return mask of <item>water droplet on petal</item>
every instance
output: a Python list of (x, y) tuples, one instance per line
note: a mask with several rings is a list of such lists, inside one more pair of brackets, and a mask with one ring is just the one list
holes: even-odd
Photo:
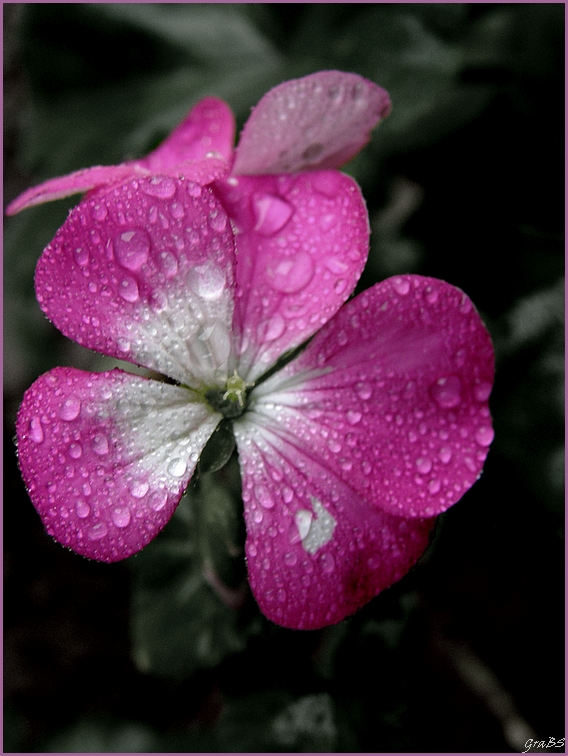
[(108, 454), (109, 448), (108, 439), (104, 434), (98, 433), (93, 438), (91, 442), (92, 449), (97, 455), (102, 456)]
[(352, 425), (355, 425), (359, 423), (362, 418), (362, 413), (358, 411), (350, 410), (347, 413), (347, 418), (348, 422)]
[(425, 474), (429, 473), (432, 468), (432, 461), (426, 457), (422, 457), (416, 460), (416, 465), (420, 473)]
[(284, 227), (291, 217), (294, 211), (293, 207), (288, 202), (277, 196), (266, 193), (257, 193), (253, 195), (253, 205), (256, 221), (254, 230), (267, 237), (272, 236), (278, 232)]
[(119, 528), (123, 528), (128, 526), (131, 520), (131, 513), (128, 507), (118, 507), (113, 510), (111, 516), (113, 523)]
[(175, 477), (181, 477), (185, 474), (187, 469), (187, 465), (185, 461), (181, 458), (177, 458), (170, 462), (167, 469), (169, 474)]
[(108, 533), (108, 529), (107, 525), (103, 522), (99, 522), (88, 529), (87, 533), (88, 537), (92, 540), (99, 540), (105, 537)]
[(83, 519), (89, 516), (91, 510), (89, 505), (84, 500), (80, 499), (76, 501), (75, 507), (76, 513), (78, 518)]
[(187, 191), (190, 196), (194, 198), (198, 198), (201, 196), (202, 190), (200, 185), (196, 183), (192, 182), (187, 182)]
[(89, 261), (89, 257), (88, 252), (85, 248), (81, 247), (77, 247), (74, 252), (74, 258), (78, 265), (82, 267), (87, 265)]
[(215, 210), (210, 213), (209, 218), (209, 224), (214, 231), (221, 232), (225, 229), (227, 222), (227, 217), (224, 212), (219, 210)]
[(328, 444), (327, 444), (329, 448), (332, 452), (337, 453), (341, 451), (342, 447), (341, 443), (334, 439), (329, 439)]
[(268, 509), (272, 509), (274, 506), (274, 501), (266, 489), (260, 488), (257, 492), (257, 498), (259, 502), (264, 508)]
[(276, 312), (269, 320), (259, 326), (259, 338), (264, 341), (272, 341), (280, 337), (284, 332), (286, 328), (286, 321), (280, 313)]
[(284, 557), (284, 561), (286, 565), (292, 567), (297, 564), (298, 558), (296, 554), (297, 553), (291, 552), (287, 552)]
[(172, 178), (164, 176), (157, 176), (148, 181), (141, 182), (141, 190), (148, 195), (165, 199), (173, 197), (176, 191), (176, 183)]
[(133, 497), (138, 498), (143, 498), (149, 490), (149, 484), (145, 481), (134, 481), (130, 487), (130, 492)]
[(29, 430), (30, 436), (35, 443), (39, 444), (44, 441), (44, 434), (40, 418), (38, 417), (32, 417), (29, 423)]
[(212, 266), (198, 266), (189, 271), (188, 278), (188, 284), (193, 291), (204, 300), (209, 301), (214, 301), (219, 299), (225, 290), (226, 284), (226, 278), (225, 273), (221, 268)]
[(133, 271), (139, 270), (143, 264), (147, 261), (150, 248), (150, 240), (148, 235), (144, 230), (138, 229), (134, 229), (125, 232), (115, 237), (114, 242), (114, 249), (117, 260), (124, 268)]
[(431, 392), (433, 397), (440, 407), (445, 408), (453, 408), (460, 404), (461, 399), (460, 395), (461, 387), (461, 382), (457, 376), (449, 376), (438, 379), (431, 388)]
[(307, 252), (299, 251), (294, 255), (280, 258), (274, 261), (270, 261), (267, 267), (267, 272), (270, 283), (275, 290), (287, 293), (297, 293), (306, 287), (312, 279), (315, 268), (313, 259)]
[(131, 303), (136, 302), (139, 298), (139, 291), (138, 286), (135, 280), (130, 277), (126, 277), (120, 282), (119, 289), (119, 293), (122, 298), (127, 301)]
[(316, 162), (317, 159), (321, 154), (323, 150), (323, 144), (318, 142), (314, 142), (304, 149), (302, 153), (302, 157), (307, 163), (311, 163)]
[(475, 439), (479, 445), (486, 447), (492, 443), (494, 437), (494, 433), (493, 429), (489, 426), (482, 426), (478, 428), (475, 434)]
[(485, 402), (489, 397), (491, 393), (492, 387), (491, 383), (487, 382), (481, 382), (474, 387), (474, 394), (477, 401), (481, 402)]
[(357, 393), (362, 400), (367, 400), (371, 397), (372, 393), (372, 388), (370, 384), (363, 382), (359, 382), (355, 388)]
[(335, 567), (335, 562), (334, 558), (331, 554), (326, 552), (321, 554), (320, 558), (320, 562), (322, 569), (325, 573), (332, 573)]
[(165, 250), (160, 253), (159, 257), (161, 266), (164, 273), (166, 277), (171, 278), (175, 276), (178, 272), (179, 267), (178, 262), (175, 256), (169, 251)]
[(74, 459), (79, 459), (82, 455), (82, 448), (80, 444), (73, 442), (69, 445), (68, 452), (70, 457)]
[(439, 453), (439, 457), (442, 462), (442, 463), (447, 464), (449, 463), (452, 457), (452, 451), (449, 447), (445, 446), (440, 449)]
[(395, 277), (392, 281), (394, 288), (397, 293), (401, 295), (405, 295), (409, 293), (410, 287), (410, 282), (406, 279), (399, 277)]
[(71, 421), (75, 419), (79, 414), (81, 406), (80, 400), (74, 396), (69, 396), (64, 402), (59, 409), (59, 414), (60, 418), (66, 421)]
[(152, 493), (149, 498), (148, 502), (151, 509), (156, 512), (161, 511), (165, 506), (167, 502), (167, 492), (164, 490), (157, 490)]
[(441, 486), (441, 481), (438, 479), (431, 479), (428, 485), (428, 488), (429, 492), (433, 495), (437, 494), (440, 490)]
[(105, 220), (108, 214), (108, 210), (106, 205), (95, 205), (92, 211), (92, 215), (95, 220), (99, 222)]

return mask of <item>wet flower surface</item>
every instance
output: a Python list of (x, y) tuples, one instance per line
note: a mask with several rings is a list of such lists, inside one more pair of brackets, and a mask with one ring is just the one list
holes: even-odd
[[(27, 191), (9, 207), (10, 212), (77, 191), (89, 190), (42, 255), (36, 271), (36, 293), (43, 311), (65, 335), (99, 352), (146, 367), (172, 379), (168, 384), (117, 370), (96, 374), (60, 367), (39, 378), (25, 394), (17, 422), (19, 464), (32, 499), (50, 535), (86, 557), (109, 562), (125, 558), (144, 547), (168, 522), (193, 474), (203, 449), (223, 418), (231, 418), (241, 468), (249, 582), (262, 611), (275, 622), (293, 628), (314, 629), (341, 620), (404, 575), (425, 550), (435, 516), (456, 502), (479, 476), (493, 435), (487, 403), (493, 380), (493, 352), (489, 336), (469, 299), (456, 288), (435, 279), (409, 275), (386, 280), (347, 302), (367, 260), (369, 228), (364, 202), (355, 181), (335, 170), (367, 143), (370, 130), (391, 108), (383, 89), (355, 75), (326, 71), (281, 85), (267, 94), (253, 112), (233, 153), (234, 120), (226, 104), (213, 98), (204, 99), (160, 147), (144, 159), (113, 167), (87, 169)], [(299, 355), (268, 376), (280, 357), (311, 339)]]

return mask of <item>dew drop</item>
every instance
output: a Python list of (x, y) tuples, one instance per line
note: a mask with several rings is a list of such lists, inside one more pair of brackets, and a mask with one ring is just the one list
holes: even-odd
[(253, 207), (256, 221), (254, 230), (264, 236), (269, 237), (275, 235), (284, 227), (291, 217), (294, 211), (293, 207), (286, 201), (279, 197), (272, 194), (264, 193), (255, 193), (253, 196)]
[(340, 443), (335, 439), (330, 439), (328, 442), (328, 447), (332, 452), (337, 453), (341, 451), (342, 447), (341, 443)]
[(104, 205), (95, 205), (92, 211), (92, 215), (95, 220), (99, 222), (105, 220), (108, 214), (108, 208)]
[(286, 328), (286, 321), (280, 313), (276, 312), (267, 322), (259, 327), (259, 337), (264, 341), (272, 341), (280, 337), (284, 332)]
[(135, 280), (130, 277), (126, 277), (120, 282), (119, 289), (119, 293), (122, 298), (127, 301), (131, 303), (136, 302), (139, 298), (139, 291), (138, 286)]
[(493, 429), (489, 426), (482, 426), (477, 429), (475, 435), (475, 439), (479, 445), (485, 447), (489, 446), (492, 442), (494, 437), (494, 433)]
[(254, 512), (253, 517), (255, 523), (259, 524), (262, 522), (263, 518), (263, 514), (261, 510), (257, 508)]
[(420, 473), (425, 474), (429, 473), (432, 468), (432, 461), (426, 457), (422, 457), (416, 460), (416, 465)]
[(318, 158), (321, 154), (324, 148), (322, 143), (316, 142), (306, 147), (302, 153), (302, 158), (308, 163), (314, 163)]
[(474, 393), (475, 397), (478, 402), (485, 402), (489, 397), (491, 393), (492, 387), (491, 383), (487, 382), (481, 382), (474, 387)]
[(163, 510), (166, 505), (167, 501), (167, 492), (164, 490), (159, 490), (153, 492), (150, 496), (148, 502), (151, 509), (156, 512)]
[(324, 573), (332, 573), (335, 567), (335, 562), (334, 558), (331, 554), (326, 552), (321, 554), (320, 559), (320, 564)]
[(167, 278), (171, 278), (175, 276), (178, 272), (178, 262), (176, 258), (170, 251), (165, 250), (160, 253), (160, 263), (163, 271)]
[(406, 279), (399, 277), (395, 277), (392, 281), (393, 286), (396, 292), (401, 295), (405, 295), (409, 293), (410, 287), (410, 282)]
[(449, 447), (445, 446), (439, 450), (439, 457), (442, 462), (442, 463), (447, 464), (449, 463), (452, 457), (452, 451)]
[(314, 261), (308, 253), (303, 251), (299, 251), (294, 255), (280, 258), (275, 261), (270, 261), (267, 267), (267, 272), (271, 286), (278, 291), (285, 293), (296, 293), (302, 290), (309, 284), (313, 277), (315, 269)]
[(148, 258), (150, 247), (150, 239), (148, 235), (144, 230), (138, 229), (133, 229), (125, 232), (115, 237), (114, 242), (114, 247), (116, 258), (120, 265), (129, 270), (134, 271), (139, 270)]
[(347, 419), (349, 423), (349, 424), (354, 425), (358, 424), (362, 418), (362, 413), (358, 411), (350, 410), (347, 413)]
[(82, 267), (86, 266), (89, 262), (89, 258), (88, 251), (82, 247), (77, 247), (74, 252), (74, 258), (78, 265)]
[(157, 197), (164, 199), (169, 199), (173, 197), (176, 191), (176, 186), (175, 182), (172, 178), (164, 176), (157, 176), (148, 181), (142, 181), (140, 187), (144, 193), (150, 196)]
[(189, 195), (193, 198), (198, 198), (201, 196), (202, 192), (201, 186), (199, 184), (192, 182), (187, 182), (187, 191)]
[(427, 287), (425, 291), (425, 298), (429, 304), (434, 304), (437, 302), (439, 295), (437, 290), (430, 287)]
[(272, 509), (274, 506), (274, 501), (266, 489), (260, 488), (257, 492), (257, 498), (262, 507), (266, 509)]
[(107, 437), (104, 434), (96, 433), (91, 442), (92, 449), (97, 455), (101, 456), (105, 456), (109, 451), (109, 446)]
[(132, 496), (139, 499), (145, 496), (149, 489), (149, 484), (145, 481), (134, 481), (130, 487), (130, 492)]
[(296, 553), (292, 552), (287, 552), (284, 557), (284, 561), (287, 566), (292, 567), (296, 565), (298, 560)]
[(445, 408), (453, 408), (460, 404), (461, 399), (460, 395), (461, 387), (461, 382), (457, 376), (451, 375), (439, 379), (435, 382), (431, 389), (432, 396), (440, 407)]
[(105, 537), (108, 533), (108, 529), (107, 525), (103, 522), (99, 522), (88, 529), (87, 534), (89, 538), (94, 541), (99, 540)]
[(78, 518), (85, 519), (89, 515), (91, 510), (89, 505), (83, 499), (78, 499), (75, 505), (75, 510)]
[(370, 384), (362, 382), (359, 382), (355, 388), (357, 393), (360, 398), (364, 400), (368, 400), (372, 394), (372, 388)]
[(40, 418), (38, 417), (32, 417), (29, 423), (29, 433), (31, 438), (35, 443), (39, 444), (44, 441), (44, 434)]
[(433, 495), (437, 494), (440, 490), (441, 486), (441, 481), (438, 479), (431, 479), (428, 485), (428, 488), (429, 492)]
[(82, 455), (82, 449), (81, 445), (73, 441), (69, 446), (68, 451), (70, 457), (74, 459), (79, 459)]
[(59, 409), (59, 414), (60, 418), (66, 421), (71, 421), (77, 418), (79, 414), (81, 407), (81, 403), (79, 399), (74, 396), (69, 396), (61, 406)]
[(187, 469), (187, 464), (182, 458), (178, 458), (171, 461), (168, 466), (168, 473), (173, 476), (179, 478), (185, 474)]
[(113, 510), (111, 516), (113, 523), (119, 528), (123, 528), (128, 526), (131, 520), (131, 513), (128, 507), (118, 507)]
[(227, 222), (227, 217), (224, 212), (216, 210), (210, 213), (209, 218), (209, 224), (214, 231), (221, 232), (225, 229)]
[(198, 266), (189, 271), (188, 278), (188, 284), (192, 291), (206, 301), (214, 301), (219, 299), (222, 295), (226, 286), (226, 279), (224, 271), (221, 268), (212, 266)]

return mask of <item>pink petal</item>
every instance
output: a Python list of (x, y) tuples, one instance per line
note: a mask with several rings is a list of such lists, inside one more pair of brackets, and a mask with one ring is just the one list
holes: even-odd
[(469, 298), (456, 288), (439, 280), (414, 276), (399, 276), (380, 283), (347, 303), (297, 358), (253, 392), (252, 410), (267, 416), (275, 415), (288, 432), (342, 478), (353, 490), (385, 512), (408, 517), (430, 517), (445, 510), (461, 498), (480, 475), (493, 437), (488, 401), (494, 374), (494, 356), (490, 338)]
[(158, 148), (149, 154), (142, 162), (153, 173), (165, 173), (169, 175), (179, 175), (178, 170), (179, 166), (189, 161), (200, 161), (204, 159), (218, 159), (229, 169), (232, 157), (235, 134), (235, 123), (233, 114), (228, 105), (215, 97), (206, 97), (198, 103)]
[(157, 535), (171, 517), (192, 474), (199, 456), (220, 418), (189, 390), (134, 376), (117, 370), (98, 374), (87, 373), (71, 368), (58, 368), (40, 377), (25, 394), (17, 419), (18, 452), (20, 468), (31, 498), (48, 532), (62, 544), (89, 558), (109, 562), (120, 560), (138, 551)]
[(391, 106), (387, 91), (358, 75), (334, 71), (324, 71), (281, 84), (264, 95), (245, 124), (237, 150), (233, 171), (234, 175), (270, 174), (340, 167), (363, 148), (370, 138), (370, 132), (376, 124), (390, 112)]
[(236, 233), (237, 261), (236, 319), (242, 330), (241, 354), (239, 372), (245, 380), (253, 381), (276, 361), (283, 352), (300, 344), (324, 324), (350, 295), (361, 273), (367, 258), (369, 231), (366, 208), (358, 186), (352, 179), (335, 171), (323, 171), (290, 176), (236, 177), (216, 183), (214, 188), (233, 222)]
[(135, 180), (86, 199), (74, 209), (40, 259), (36, 273), (36, 293), (42, 309), (65, 335), (94, 350), (153, 369), (194, 388), (215, 383), (223, 385), (233, 366), (229, 365), (233, 303), (233, 235), (225, 212), (210, 190), (185, 180), (159, 176), (151, 179)]
[(51, 179), (27, 190), (9, 204), (6, 209), (6, 215), (13, 215), (29, 207), (87, 191), (99, 186), (120, 183), (129, 178), (141, 173), (141, 169), (132, 161), (114, 166), (97, 166), (76, 171), (65, 176)]
[(356, 611), (381, 591), (404, 576), (425, 550), (433, 520), (408, 520), (385, 513), (369, 505), (300, 439), (292, 440), (276, 415), (261, 417), (252, 412), (235, 422), (235, 435), (239, 450), (247, 531), (246, 552), (251, 589), (263, 613), (277, 624), (296, 629), (315, 629), (338, 622)]

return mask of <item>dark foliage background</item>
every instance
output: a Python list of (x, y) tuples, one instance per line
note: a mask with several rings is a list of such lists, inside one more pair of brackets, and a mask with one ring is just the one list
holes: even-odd
[[(492, 401), (496, 437), (482, 479), (440, 522), (434, 543), (414, 571), (348, 621), (318, 632), (291, 632), (266, 622), (251, 599), (239, 613), (229, 610), (201, 576), (199, 560), (180, 559), (178, 545), (190, 542), (196, 507), (185, 501), (163, 536), (136, 558), (111, 566), (92, 563), (64, 550), (46, 536), (18, 475), (12, 439), (14, 417), (24, 389), (41, 373), (58, 364), (101, 370), (103, 361), (61, 337), (42, 315), (32, 293), (35, 262), (77, 198), (34, 208), (6, 221), (4, 271), (4, 443), (5, 752), (297, 751), (521, 751), (526, 738), (564, 738), (563, 404), (564, 4), (149, 4), (4, 4), (5, 123), (5, 204), (30, 184), (89, 165), (111, 163), (142, 155), (158, 143), (200, 97), (212, 93), (230, 102), (240, 125), (268, 87), (326, 67), (358, 72), (390, 90), (395, 108), (365, 151), (346, 168), (361, 184), (372, 222), (372, 249), (361, 287), (397, 273), (414, 272), (442, 278), (464, 289), (474, 300), (493, 335), (497, 356), (497, 379)], [(207, 549), (220, 551), (214, 538), (235, 526), (224, 518), (209, 525)]]

